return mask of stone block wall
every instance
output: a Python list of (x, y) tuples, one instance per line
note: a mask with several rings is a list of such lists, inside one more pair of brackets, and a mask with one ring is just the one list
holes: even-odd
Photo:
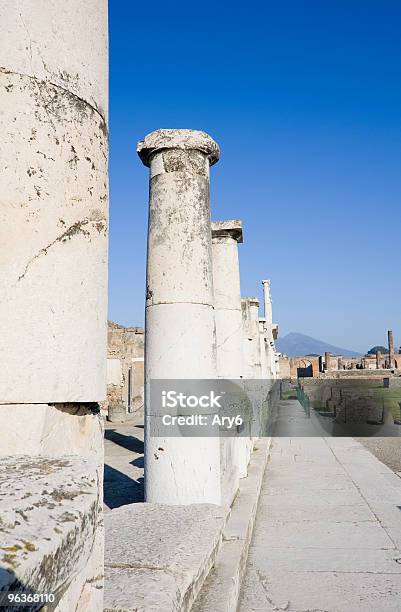
[(108, 347), (107, 370), (107, 409), (110, 409), (110, 419), (114, 410), (121, 405), (124, 409), (126, 414), (132, 414), (143, 409), (144, 399), (144, 329), (139, 327), (125, 327), (109, 321), (108, 326)]

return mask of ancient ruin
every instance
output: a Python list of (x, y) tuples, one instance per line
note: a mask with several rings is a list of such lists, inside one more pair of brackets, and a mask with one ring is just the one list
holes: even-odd
[(5, 0), (0, 7), (1, 38), (0, 109), (2, 171), (0, 177), (2, 259), (0, 273), (3, 295), (0, 306), (3, 329), (0, 351), (0, 408), (2, 427), (0, 470), (4, 493), (1, 502), (1, 591), (27, 591), (52, 594), (59, 610), (102, 610), (103, 578), (103, 519), (102, 510), (103, 436), (98, 404), (106, 398), (107, 271), (108, 225), (108, 56), (107, 1), (70, 2), (68, 12), (52, 1), (43, 4)]
[(113, 322), (109, 321), (108, 326), (107, 384), (107, 401), (104, 407), (105, 413), (110, 421), (122, 422), (143, 411), (144, 403), (144, 329), (139, 327), (124, 327)]
[[(150, 174), (145, 327), (125, 327), (107, 319), (108, 193), (108, 55), (107, 4), (105, 0), (70, 1), (67, 7), (55, 1), (4, 0), (0, 9), (0, 109), (1, 143), (0, 204), (2, 248), (0, 318), (3, 324), (0, 348), (0, 411), (2, 430), (0, 446), (0, 607), (13, 610), (9, 595), (49, 598), (31, 600), (28, 609), (61, 612), (177, 611), (218, 612), (237, 610), (262, 487), (269, 455), (275, 467), (260, 505), (266, 520), (257, 530), (267, 555), (288, 590), (296, 572), (289, 563), (310, 563), (311, 516), (333, 514), (333, 525), (321, 533), (337, 552), (337, 526), (342, 520), (348, 539), (357, 541), (358, 561), (371, 581), (378, 558), (369, 559), (363, 544), (373, 524), (385, 577), (382, 590), (390, 593), (401, 541), (392, 524), (377, 525), (386, 481), (391, 482), (391, 499), (384, 512), (398, 527), (399, 477), (368, 459), (344, 426), (367, 425), (375, 434), (397, 435), (401, 422), (401, 353), (394, 350), (393, 331), (388, 330), (388, 348), (353, 357), (332, 354), (288, 356), (277, 352), (278, 327), (273, 318), (270, 280), (261, 280), (260, 296), (242, 296), (239, 257), (246, 219), (210, 220), (210, 181), (221, 150), (209, 133), (190, 129), (158, 129), (137, 143), (138, 156)], [(180, 385), (188, 392), (224, 383), (234, 391), (228, 401), (228, 423), (208, 426), (203, 436), (183, 422), (170, 435), (165, 420), (221, 418), (218, 401), (176, 404), (157, 403), (156, 384)], [(268, 609), (295, 609), (291, 601), (271, 600), (269, 580), (257, 570), (246, 583), (245, 610), (258, 609), (253, 595), (260, 589)], [(310, 574), (362, 574), (353, 568), (337, 572), (338, 555), (329, 569), (322, 569), (312, 558)], [(310, 423), (320, 424), (317, 443), (308, 441)], [(114, 451), (113, 461), (104, 462), (104, 443)], [(271, 451), (271, 436), (285, 439)], [(338, 521), (336, 502), (346, 492)], [(258, 550), (249, 566), (266, 559)], [(325, 440), (325, 434), (342, 437), (339, 443)], [(362, 478), (350, 476), (361, 464)], [(282, 548), (269, 546), (276, 536)], [(319, 609), (301, 604), (296, 609)], [(374, 496), (368, 485), (376, 481)]]

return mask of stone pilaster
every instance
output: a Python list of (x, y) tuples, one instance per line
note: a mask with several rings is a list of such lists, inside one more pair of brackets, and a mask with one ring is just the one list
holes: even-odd
[(214, 437), (190, 438), (161, 438), (150, 435), (149, 420), (159, 418), (152, 413), (149, 396), (151, 379), (216, 379), (216, 362), (210, 219), (209, 167), (219, 159), (219, 148), (212, 138), (203, 132), (182, 129), (170, 130), (154, 131), (138, 144), (138, 153), (144, 164), (150, 168), (150, 190), (147, 269), (145, 370), (145, 413), (146, 417), (145, 446), (145, 492), (147, 502), (186, 504), (204, 502), (221, 503), (219, 439)]

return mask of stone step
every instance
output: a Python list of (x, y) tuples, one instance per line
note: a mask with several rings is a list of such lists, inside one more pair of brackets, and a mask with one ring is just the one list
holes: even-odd
[(90, 609), (96, 610), (101, 603), (102, 593), (102, 576), (103, 534), (101, 490), (98, 481), (95, 462), (78, 456), (61, 456), (57, 458), (45, 456), (25, 456), (0, 457), (0, 594), (4, 598), (8, 592), (19, 591), (54, 594), (60, 611), (75, 610), (83, 596)]
[(105, 549), (105, 612), (158, 612), (189, 611), (215, 561), (222, 539), (222, 534), (229, 510), (212, 504), (195, 504), (186, 506), (139, 503), (119, 507), (105, 515), (106, 544)]

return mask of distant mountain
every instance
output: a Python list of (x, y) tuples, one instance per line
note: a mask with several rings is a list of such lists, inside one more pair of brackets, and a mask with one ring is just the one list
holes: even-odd
[(342, 355), (347, 357), (360, 356), (361, 353), (347, 349), (341, 348), (308, 336), (300, 333), (292, 332), (281, 338), (276, 339), (276, 349), (281, 352), (289, 356), (319, 355), (324, 355), (325, 352), (329, 352), (335, 355)]

